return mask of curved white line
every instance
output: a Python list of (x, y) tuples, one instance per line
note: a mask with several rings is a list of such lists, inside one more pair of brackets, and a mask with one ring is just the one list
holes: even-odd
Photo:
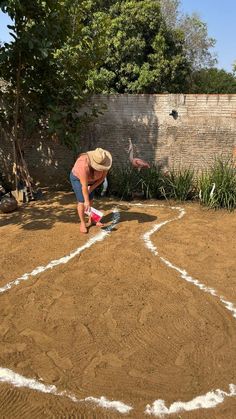
[(236, 318), (236, 308), (232, 302), (228, 301), (213, 288), (211, 288), (202, 283), (197, 279), (195, 279), (189, 275), (187, 271), (175, 265), (167, 259), (159, 255), (159, 253), (156, 247), (152, 242), (150, 238), (156, 231), (160, 230), (161, 227), (169, 223), (179, 219), (183, 217), (186, 211), (182, 208), (176, 207), (171, 207), (171, 209), (178, 209), (180, 212), (179, 216), (174, 218), (155, 225), (152, 230), (147, 232), (143, 235), (143, 239), (147, 248), (156, 256), (158, 256), (162, 262), (163, 262), (170, 268), (177, 271), (184, 280), (193, 284), (199, 288), (203, 291), (210, 294), (215, 297), (219, 298), (227, 310), (231, 311), (234, 318)]
[[(127, 413), (133, 409), (132, 406), (124, 404), (123, 402), (117, 401), (110, 401), (103, 396), (99, 398), (91, 397), (87, 397), (84, 399), (79, 399), (74, 395), (66, 391), (60, 392), (57, 389), (55, 385), (46, 385), (39, 381), (22, 376), (9, 369), (0, 367), (0, 382), (6, 382), (11, 384), (16, 387), (27, 387), (27, 388), (45, 393), (50, 393), (57, 396), (65, 396), (75, 402), (91, 402), (98, 405), (103, 408), (116, 410), (121, 413)], [(96, 235), (90, 239), (82, 246), (73, 251), (68, 255), (56, 260), (51, 261), (46, 265), (37, 267), (31, 272), (23, 275), (15, 280), (9, 282), (4, 287), (0, 288), (0, 292), (2, 293), (7, 291), (13, 287), (18, 285), (23, 281), (25, 281), (49, 269), (51, 269), (61, 264), (67, 263), (76, 256), (96, 243), (105, 239), (105, 238), (113, 229), (115, 225), (119, 222), (120, 216), (119, 210), (116, 207), (113, 211), (113, 217), (111, 225), (105, 228)]]
[[(114, 409), (121, 413), (127, 413), (134, 408), (119, 401), (110, 401), (103, 396), (99, 398), (87, 397), (84, 399), (77, 399), (76, 396), (66, 391), (59, 392), (54, 385), (46, 385), (36, 380), (27, 378), (16, 373), (9, 369), (0, 367), (0, 382), (7, 382), (17, 387), (25, 387), (46, 393), (51, 393), (58, 396), (65, 396), (75, 402), (92, 402), (104, 408)], [(182, 411), (189, 411), (201, 408), (212, 408), (223, 402), (226, 397), (232, 397), (236, 395), (236, 385), (230, 384), (228, 393), (220, 389), (206, 393), (205, 395), (198, 396), (192, 400), (187, 402), (178, 401), (171, 404), (169, 408), (165, 406), (165, 401), (160, 399), (154, 401), (152, 405), (148, 404), (144, 413), (161, 417)], [(152, 229), (143, 235), (143, 239), (147, 248), (164, 263), (169, 267), (177, 271), (184, 280), (192, 283), (203, 291), (209, 293), (214, 296), (219, 298), (226, 308), (233, 313), (233, 317), (236, 317), (236, 309), (233, 304), (218, 294), (216, 290), (208, 287), (199, 281), (193, 278), (184, 270), (174, 265), (167, 259), (160, 256), (156, 247), (152, 242), (150, 237), (163, 226), (184, 216), (185, 210), (179, 207), (169, 207), (174, 210), (179, 210), (180, 214), (174, 218), (155, 225)], [(22, 281), (61, 264), (66, 263), (74, 257), (78, 255), (84, 250), (90, 247), (95, 243), (104, 239), (114, 227), (119, 220), (120, 216), (118, 210), (114, 209), (113, 221), (110, 226), (95, 236), (82, 246), (69, 254), (68, 256), (52, 261), (44, 267), (38, 267), (31, 272), (26, 274), (19, 278), (6, 284), (3, 288), (0, 288), (0, 292), (4, 292), (18, 284)], [(165, 208), (165, 205), (153, 204), (148, 204), (144, 207), (161, 207)], [(143, 204), (128, 203), (129, 206), (138, 206), (142, 208)]]
[[(152, 405), (148, 404), (145, 409), (145, 413), (161, 417), (174, 413), (194, 410), (202, 408), (212, 408), (223, 402), (226, 397), (231, 397), (236, 396), (236, 385), (232, 384), (229, 384), (229, 393), (219, 389), (211, 391), (203, 395), (198, 396), (191, 401), (185, 402), (178, 401), (171, 404), (169, 408), (166, 405), (164, 400), (160, 399), (154, 401)], [(184, 270), (175, 265), (167, 259), (159, 255), (157, 248), (151, 241), (150, 237), (163, 226), (171, 222), (179, 219), (183, 217), (185, 213), (184, 209), (179, 207), (171, 207), (171, 209), (178, 209), (180, 213), (179, 216), (156, 225), (149, 231), (145, 233), (142, 237), (147, 248), (164, 263), (170, 268), (176, 270), (180, 275), (180, 277), (186, 281), (191, 283), (199, 288), (203, 291), (210, 294), (215, 297), (219, 298), (227, 310), (231, 311), (234, 318), (236, 318), (236, 307), (222, 296), (214, 289), (206, 286), (198, 280), (193, 278)]]
[(191, 411), (199, 409), (206, 409), (213, 408), (222, 403), (226, 397), (231, 397), (236, 396), (236, 385), (230, 384), (229, 387), (229, 393), (223, 391), (219, 389), (209, 392), (204, 395), (198, 396), (190, 401), (186, 402), (177, 401), (171, 404), (169, 408), (166, 406), (165, 401), (161, 399), (154, 401), (152, 405), (147, 405), (146, 408), (145, 413), (150, 415), (154, 415), (158, 417), (162, 417), (168, 415), (185, 411)]
[(49, 393), (58, 396), (63, 396), (68, 398), (74, 402), (91, 402), (96, 404), (103, 408), (116, 410), (121, 413), (127, 413), (131, 411), (132, 407), (123, 403), (119, 401), (111, 401), (102, 396), (103, 397), (97, 398), (91, 397), (87, 397), (83, 399), (79, 399), (73, 394), (66, 391), (59, 392), (55, 385), (46, 385), (39, 381), (34, 379), (27, 378), (9, 369), (0, 367), (0, 382), (8, 383), (16, 387), (24, 387), (41, 392), (45, 393)]
[(33, 277), (49, 269), (51, 269), (61, 264), (65, 264), (67, 263), (76, 256), (77, 256), (85, 250), (89, 248), (94, 244), (100, 241), (104, 240), (105, 237), (111, 232), (114, 227), (118, 222), (120, 218), (119, 210), (116, 207), (113, 211), (113, 217), (111, 225), (105, 228), (93, 237), (88, 240), (84, 245), (78, 248), (73, 251), (68, 255), (60, 258), (56, 260), (53, 260), (44, 266), (39, 266), (29, 273), (26, 273), (20, 277), (7, 283), (7, 284), (0, 288), (0, 293), (6, 292), (14, 286), (19, 285), (22, 281), (26, 281), (31, 277)]

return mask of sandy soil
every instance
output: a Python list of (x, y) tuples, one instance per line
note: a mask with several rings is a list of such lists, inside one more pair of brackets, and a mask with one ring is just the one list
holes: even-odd
[[(211, 390), (220, 389), (228, 392), (228, 385), (236, 382), (236, 320), (219, 299), (183, 280), (177, 271), (168, 267), (145, 246), (142, 235), (152, 229), (154, 225), (178, 216), (179, 212), (170, 208), (168, 202), (162, 207), (146, 207), (144, 201), (141, 207), (130, 206), (123, 203), (120, 207), (120, 221), (104, 240), (96, 243), (68, 262), (30, 278), (0, 295), (0, 367), (10, 369), (26, 377), (40, 380), (47, 385), (54, 384), (61, 391), (66, 390), (81, 399), (89, 396), (98, 397), (104, 396), (110, 400), (119, 400), (135, 408), (124, 417), (143, 418), (145, 406), (159, 399), (165, 400), (167, 406), (177, 400), (188, 401)], [(153, 234), (151, 238), (160, 255), (187, 272), (195, 279), (214, 289), (228, 301), (236, 304), (236, 214), (223, 211), (214, 212), (191, 203), (181, 205), (187, 211), (185, 216), (164, 226)], [(0, 259), (0, 287), (39, 266), (44, 266), (52, 260), (59, 259), (85, 243), (100, 231), (93, 226), (87, 235), (80, 235), (73, 193), (57, 193), (48, 196), (45, 200), (33, 203), (12, 214), (0, 215), (1, 248)], [(0, 383), (0, 418), (110, 418), (123, 417), (120, 413), (100, 408), (91, 403), (75, 403), (67, 398), (38, 392), (27, 388), (17, 388), (10, 384)], [(208, 418), (236, 418), (236, 397), (230, 397), (212, 410), (203, 409), (175, 414), (169, 417), (187, 419)], [(105, 221), (109, 224), (114, 203), (106, 199), (97, 201), (94, 206), (106, 212)]]

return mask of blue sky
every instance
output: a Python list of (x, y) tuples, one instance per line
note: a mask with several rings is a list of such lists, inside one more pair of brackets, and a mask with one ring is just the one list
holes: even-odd
[(10, 41), (8, 40), (12, 37), (9, 36), (9, 31), (7, 27), (8, 24), (10, 24), (10, 18), (5, 14), (1, 12), (0, 13), (0, 41)]
[[(236, 0), (181, 0), (182, 8), (181, 6), (182, 11), (190, 14), (193, 12), (197, 12), (203, 21), (207, 23), (209, 35), (217, 40), (215, 48), (218, 58), (218, 67), (223, 68), (228, 71), (232, 71), (232, 65), (234, 61), (236, 61), (236, 6)], [(6, 15), (0, 12), (0, 41), (7, 41), (10, 39), (6, 25), (9, 24), (9, 20)]]
[(209, 36), (216, 39), (216, 45), (214, 50), (216, 51), (218, 59), (218, 67), (223, 68), (228, 71), (232, 71), (232, 65), (236, 58), (236, 0), (182, 0), (182, 11), (190, 14), (193, 12), (197, 12), (200, 16), (202, 21), (207, 22), (208, 32)]

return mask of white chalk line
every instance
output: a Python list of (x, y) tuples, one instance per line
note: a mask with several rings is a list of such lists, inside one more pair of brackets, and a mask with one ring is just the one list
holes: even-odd
[[(87, 397), (84, 399), (79, 399), (74, 395), (65, 391), (60, 392), (54, 385), (45, 385), (39, 381), (33, 379), (29, 379), (6, 368), (0, 368), (0, 382), (7, 382), (17, 387), (27, 387), (31, 389), (60, 396), (65, 396), (75, 402), (92, 402), (104, 408), (117, 410), (120, 413), (128, 413), (134, 408), (119, 401), (110, 401), (103, 396), (99, 398), (91, 397)], [(231, 397), (236, 395), (236, 385), (230, 384), (228, 393), (219, 389), (211, 391), (203, 395), (195, 397), (192, 401), (184, 402), (178, 401), (171, 404), (169, 408), (166, 405), (164, 400), (160, 399), (154, 401), (152, 405), (148, 404), (145, 410), (145, 414), (154, 415), (160, 417), (182, 411), (189, 411), (204, 408), (212, 408), (223, 402), (226, 397)], [(143, 235), (143, 239), (147, 248), (156, 256), (157, 256), (169, 267), (179, 272), (181, 277), (185, 280), (192, 283), (203, 291), (209, 293), (214, 296), (219, 298), (226, 308), (232, 312), (234, 317), (236, 317), (236, 310), (233, 304), (222, 297), (212, 288), (208, 287), (197, 280), (192, 278), (186, 271), (174, 265), (168, 260), (160, 256), (155, 245), (151, 242), (150, 237), (163, 226), (184, 216), (185, 210), (179, 207), (170, 207), (170, 209), (180, 211), (179, 216), (155, 225), (152, 229)], [(46, 270), (67, 262), (97, 242), (103, 240), (119, 220), (120, 216), (117, 209), (113, 210), (114, 215), (112, 223), (108, 228), (91, 239), (84, 245), (72, 252), (67, 256), (51, 262), (43, 267), (38, 267), (31, 272), (26, 274), (7, 284), (2, 288), (0, 288), (0, 292), (4, 292), (23, 281), (29, 279), (30, 276), (34, 276)], [(144, 207), (161, 207), (166, 208), (166, 205), (152, 204), (148, 204)], [(138, 206), (142, 208), (143, 204), (137, 203), (129, 204), (129, 206)]]
[[(96, 404), (103, 408), (116, 410), (120, 413), (127, 413), (134, 408), (131, 406), (119, 401), (111, 401), (102, 395), (99, 399), (91, 396), (83, 399), (79, 399), (73, 394), (66, 391), (59, 391), (55, 385), (46, 385), (39, 381), (34, 379), (27, 378), (7, 368), (0, 368), (0, 382), (10, 383), (12, 385), (16, 387), (27, 387), (27, 388), (45, 393), (49, 393), (58, 396), (64, 396), (75, 402), (88, 402)], [(119, 211), (116, 207), (113, 211), (113, 217), (111, 225), (105, 228), (89, 240), (82, 246), (73, 251), (68, 255), (52, 261), (46, 265), (37, 267), (32, 271), (23, 275), (15, 280), (9, 282), (0, 289), (0, 294), (10, 290), (12, 287), (17, 286), (23, 281), (27, 281), (30, 277), (34, 277), (47, 270), (55, 267), (61, 264), (65, 264), (85, 250), (91, 247), (92, 245), (105, 239), (119, 221), (120, 217)]]
[(96, 404), (103, 408), (112, 409), (116, 410), (121, 413), (128, 413), (133, 408), (119, 401), (111, 401), (102, 396), (103, 397), (98, 398), (92, 397), (87, 397), (83, 399), (79, 399), (73, 394), (69, 392), (65, 391), (58, 391), (56, 385), (46, 385), (37, 380), (27, 378), (9, 369), (0, 367), (0, 382), (8, 383), (17, 387), (24, 387), (44, 393), (49, 393), (58, 396), (63, 396), (68, 398), (74, 402), (78, 403), (85, 402), (91, 402)]
[[(226, 397), (231, 397), (236, 396), (236, 384), (229, 384), (229, 393), (219, 389), (210, 391), (204, 395), (200, 395), (187, 402), (177, 401), (171, 404), (169, 408), (166, 405), (165, 401), (161, 399), (155, 400), (152, 405), (148, 404), (145, 410), (145, 414), (154, 415), (160, 417), (183, 411), (190, 411), (202, 408), (208, 409), (215, 407), (223, 402)], [(151, 230), (145, 233), (142, 237), (147, 248), (164, 263), (170, 268), (175, 270), (179, 273), (181, 278), (197, 287), (202, 291), (208, 293), (217, 298), (222, 302), (226, 309), (230, 311), (234, 318), (236, 318), (236, 307), (222, 296), (213, 288), (208, 287), (198, 280), (191, 277), (187, 272), (187, 271), (180, 268), (172, 263), (167, 259), (159, 255), (157, 248), (151, 241), (150, 237), (163, 226), (171, 222), (182, 218), (185, 213), (185, 209), (178, 207), (169, 207), (172, 209), (178, 209), (180, 213), (179, 216), (155, 225)]]
[(226, 397), (231, 397), (236, 396), (236, 385), (230, 384), (228, 393), (223, 391), (219, 389), (209, 392), (204, 395), (198, 396), (190, 401), (186, 402), (177, 401), (171, 404), (169, 408), (166, 405), (164, 400), (159, 399), (154, 401), (152, 405), (147, 405), (146, 408), (145, 413), (150, 415), (154, 415), (158, 417), (165, 417), (163, 416), (186, 411), (191, 411), (199, 409), (206, 409), (213, 408), (222, 403)]
[(177, 207), (171, 207), (171, 209), (178, 209), (180, 212), (179, 216), (170, 220), (168, 220), (154, 226), (153, 229), (145, 233), (142, 237), (144, 241), (146, 246), (154, 255), (159, 257), (161, 261), (165, 263), (168, 267), (177, 271), (184, 280), (193, 284), (199, 288), (203, 291), (210, 294), (215, 297), (219, 298), (227, 310), (231, 311), (233, 313), (233, 317), (236, 318), (236, 308), (233, 303), (228, 301), (213, 288), (208, 287), (204, 284), (199, 281), (200, 280), (195, 279), (188, 274), (186, 270), (182, 269), (177, 266), (173, 264), (167, 259), (159, 255), (159, 253), (156, 247), (149, 238), (157, 231), (161, 229), (160, 228), (169, 223), (177, 220), (181, 218), (185, 215), (185, 210), (181, 208)]
[(27, 281), (30, 277), (34, 277), (41, 273), (45, 272), (46, 270), (51, 269), (59, 265), (68, 263), (72, 259), (77, 256), (85, 250), (89, 248), (94, 244), (98, 242), (103, 240), (109, 234), (120, 219), (120, 215), (116, 207), (113, 211), (113, 219), (111, 225), (105, 228), (93, 237), (88, 240), (84, 245), (78, 248), (73, 251), (68, 255), (55, 260), (53, 260), (46, 265), (37, 267), (32, 271), (23, 275), (16, 279), (7, 283), (6, 285), (0, 288), (0, 294), (9, 290), (14, 286), (19, 285), (23, 281)]

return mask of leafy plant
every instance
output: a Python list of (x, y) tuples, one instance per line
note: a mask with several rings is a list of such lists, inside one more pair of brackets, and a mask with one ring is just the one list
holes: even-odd
[(108, 181), (109, 185), (109, 193), (125, 200), (130, 200), (135, 194), (139, 194), (147, 199), (172, 199), (182, 201), (199, 198), (201, 203), (215, 209), (220, 208), (225, 208), (228, 210), (232, 210), (236, 208), (236, 173), (235, 164), (231, 158), (225, 159), (218, 157), (210, 169), (202, 173), (198, 178), (192, 169), (186, 168), (175, 170), (173, 169), (165, 174), (156, 166), (154, 165), (149, 169), (138, 171), (130, 166), (122, 166), (113, 168), (110, 173)]
[(125, 200), (131, 200), (133, 192), (142, 192), (141, 178), (138, 171), (129, 166), (121, 166), (112, 169), (109, 175), (109, 181), (108, 179), (109, 187), (109, 192), (113, 195), (117, 196)]
[(161, 11), (159, 2), (155, 0), (127, 0), (114, 2), (109, 9), (108, 14), (110, 20), (110, 24), (107, 30), (107, 53), (99, 68), (90, 72), (90, 79), (95, 81), (100, 84), (100, 91), (104, 93), (158, 93), (166, 91), (177, 92), (183, 91), (191, 71), (190, 65), (184, 49), (184, 32), (178, 28), (168, 27)]
[(163, 175), (161, 171), (156, 165), (152, 165), (150, 169), (141, 170), (140, 175), (141, 184), (142, 190), (146, 199), (161, 199), (162, 197), (160, 190), (160, 186), (162, 185), (163, 179)]
[(220, 208), (225, 208), (230, 211), (236, 208), (236, 171), (234, 163), (231, 158), (224, 158), (220, 156), (214, 160), (214, 162), (210, 169), (202, 173), (199, 179), (198, 185), (199, 191), (199, 198), (201, 203), (215, 209)]
[(152, 165), (150, 169), (144, 169), (140, 171), (129, 166), (122, 166), (113, 168), (109, 176), (109, 190), (111, 194), (118, 196), (122, 199), (130, 199), (136, 195), (142, 197), (146, 199), (159, 199), (164, 198), (160, 191), (161, 186), (163, 182), (163, 175), (160, 169), (156, 165)]
[(172, 169), (166, 176), (163, 176), (162, 181), (163, 183), (160, 189), (162, 196), (168, 199), (174, 199), (182, 201), (194, 198), (195, 189), (194, 182), (194, 170), (187, 168), (184, 169), (180, 169), (176, 170)]
[(88, 72), (98, 65), (105, 50), (106, 15), (93, 9), (93, 2), (72, 0), (61, 0), (56, 2), (49, 0), (40, 0), (30, 2), (26, 0), (12, 0), (10, 1), (0, 1), (0, 9), (11, 17), (13, 23), (8, 26), (13, 41), (0, 45), (0, 78), (6, 82), (6, 90), (0, 92), (2, 109), (0, 113), (0, 122), (13, 146), (15, 174), (17, 178), (23, 178), (26, 183), (30, 183), (30, 178), (24, 156), (23, 150), (30, 141), (34, 133), (39, 132), (42, 139), (47, 135), (73, 148), (78, 142), (85, 118), (78, 111), (89, 94)]
[(191, 85), (189, 89), (189, 93), (201, 93), (212, 94), (210, 93), (227, 94), (236, 93), (236, 78), (234, 74), (223, 69), (211, 68), (206, 68), (192, 73), (192, 81)]

